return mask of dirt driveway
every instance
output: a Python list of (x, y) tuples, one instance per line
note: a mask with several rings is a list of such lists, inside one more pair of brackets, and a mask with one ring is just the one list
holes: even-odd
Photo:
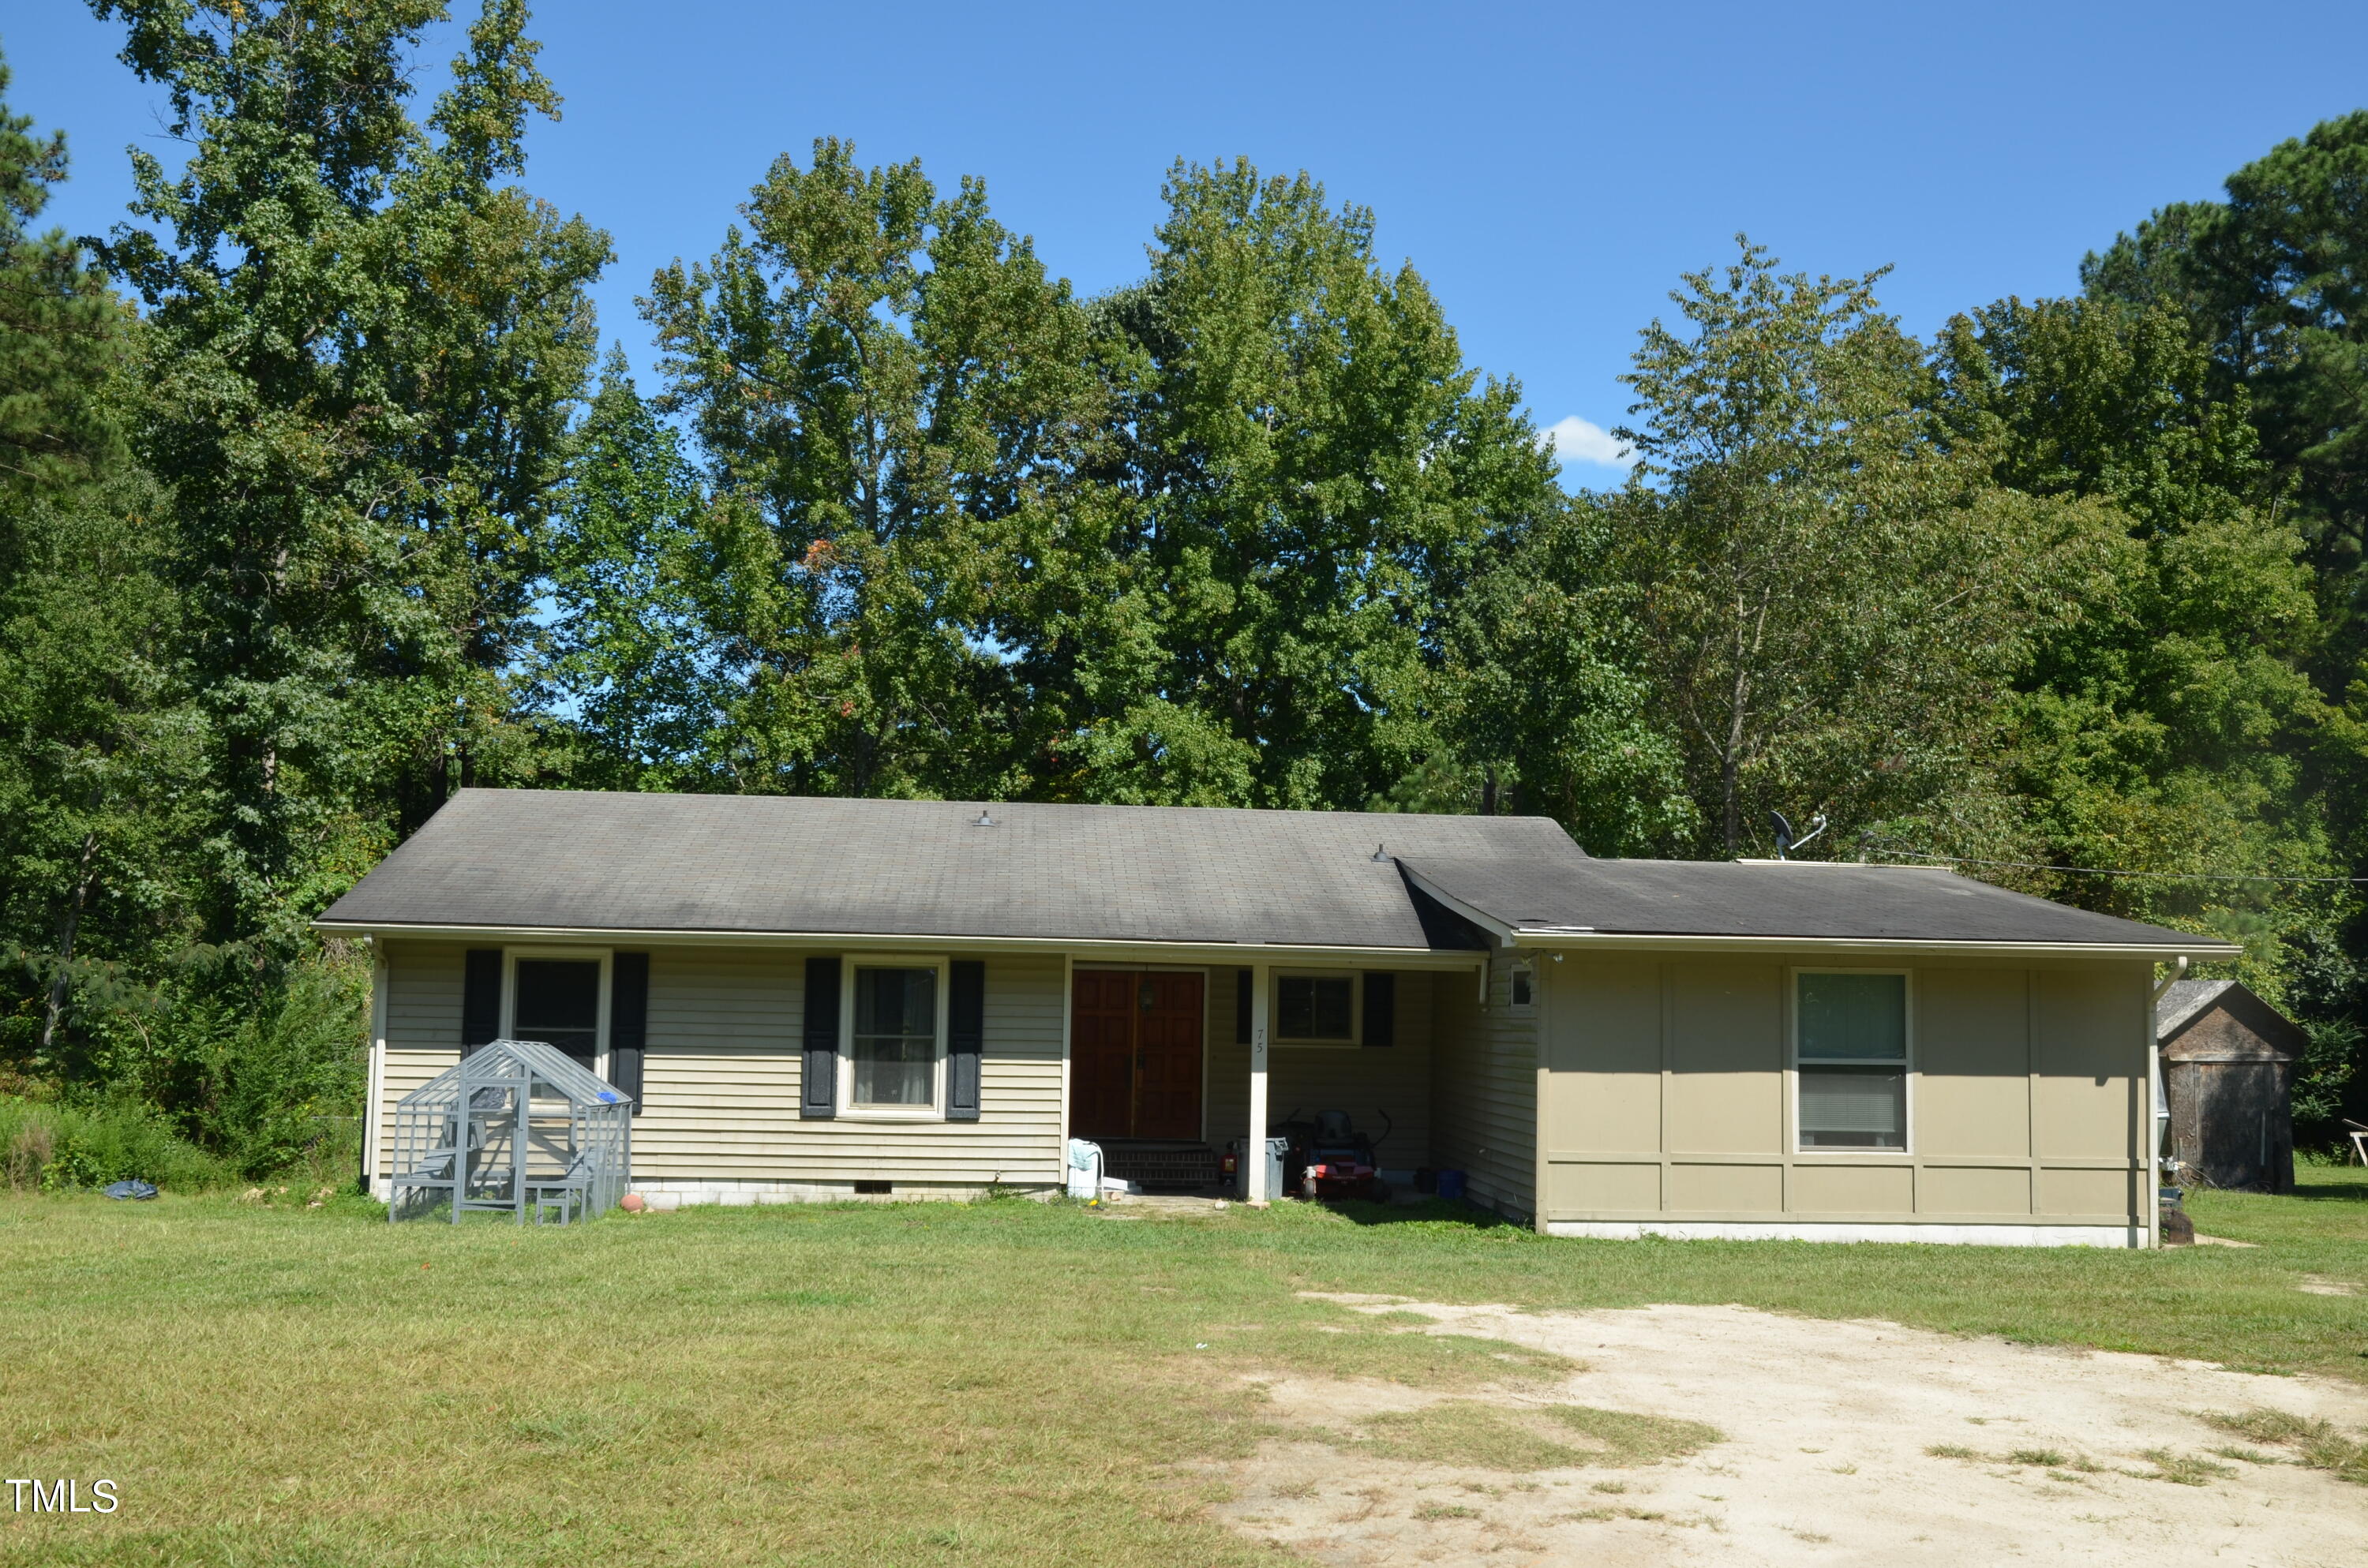
[[(1333, 1296), (1367, 1311), (1419, 1312), (1435, 1331), (1487, 1336), (1562, 1354), (1586, 1365), (1561, 1388), (1451, 1399), (1392, 1385), (1279, 1380), (1267, 1384), (1278, 1414), (1330, 1431), (1331, 1442), (1271, 1442), (1253, 1460), (1219, 1467), (1233, 1494), (1217, 1515), (1241, 1532), (1340, 1565), (1515, 1563), (2118, 1564), (2355, 1568), (2368, 1562), (2368, 1489), (2296, 1462), (2296, 1449), (2214, 1428), (2197, 1413), (2287, 1412), (2358, 1435), (2368, 1423), (2368, 1391), (2314, 1379), (2247, 1375), (2203, 1363), (1953, 1338), (1879, 1322), (1816, 1322), (1729, 1306), (1542, 1313)], [(1365, 1433), (1457, 1432), (1482, 1419), (1548, 1432), (1576, 1406), (1715, 1426), (1724, 1438), (1658, 1462), (1604, 1460), (1528, 1470), (1500, 1441), (1494, 1467), (1466, 1462), (1476, 1450), (1442, 1439), (1435, 1455)]]

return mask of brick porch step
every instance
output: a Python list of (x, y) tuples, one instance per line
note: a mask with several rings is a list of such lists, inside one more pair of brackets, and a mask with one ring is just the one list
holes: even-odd
[(1200, 1142), (1103, 1141), (1105, 1175), (1134, 1183), (1145, 1189), (1189, 1190), (1216, 1186), (1219, 1179), (1219, 1160), (1212, 1148)]

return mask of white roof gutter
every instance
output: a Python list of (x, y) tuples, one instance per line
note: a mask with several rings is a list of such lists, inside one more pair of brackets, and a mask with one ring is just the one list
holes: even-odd
[(498, 943), (590, 942), (609, 946), (791, 948), (889, 952), (1063, 954), (1087, 960), (1128, 959), (1221, 965), (1269, 962), (1413, 970), (1463, 970), (1485, 961), (1485, 953), (1464, 950), (1341, 945), (1302, 945), (893, 934), (841, 931), (738, 931), (437, 925), (315, 920), (312, 927), (326, 935), (413, 940)]
[(1514, 930), (1509, 947), (1568, 951), (1645, 949), (1719, 952), (1813, 951), (1837, 953), (1927, 953), (1945, 955), (2043, 958), (2085, 957), (2143, 959), (2165, 961), (2187, 953), (2204, 958), (2236, 958), (2243, 949), (2186, 938), (2164, 943), (2062, 942), (1769, 936), (1680, 935), (1584, 932), (1567, 928), (1522, 927)]

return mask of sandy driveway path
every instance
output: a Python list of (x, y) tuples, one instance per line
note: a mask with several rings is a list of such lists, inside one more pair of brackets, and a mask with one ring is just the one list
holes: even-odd
[[(1383, 1459), (1360, 1443), (1271, 1442), (1254, 1460), (1221, 1467), (1235, 1494), (1217, 1513), (1241, 1531), (1336, 1564), (2032, 1563), (2356, 1568), (2368, 1562), (2368, 1489), (2291, 1462), (2291, 1451), (2244, 1444), (2192, 1414), (2272, 1409), (2328, 1420), (2355, 1436), (2368, 1425), (2368, 1391), (2316, 1379), (2256, 1376), (2192, 1362), (1955, 1338), (1884, 1323), (1801, 1320), (1729, 1305), (1554, 1313), (1332, 1296), (1369, 1311), (1414, 1311), (1436, 1321), (1427, 1331), (1477, 1335), (1557, 1352), (1588, 1365), (1560, 1389), (1486, 1397), (1510, 1412), (1554, 1402), (1711, 1423), (1727, 1438), (1689, 1457), (1643, 1468), (1494, 1471), (1437, 1460)], [(1392, 1386), (1283, 1380), (1269, 1384), (1279, 1415), (1354, 1435), (1360, 1419), (1440, 1403), (1440, 1396)], [(2162, 1479), (2162, 1466), (2198, 1459), (2216, 1467), (2200, 1485)], [(2255, 1448), (2266, 1463), (2214, 1453), (2232, 1445)], [(1935, 1456), (1934, 1447), (1971, 1450), (1973, 1458)]]

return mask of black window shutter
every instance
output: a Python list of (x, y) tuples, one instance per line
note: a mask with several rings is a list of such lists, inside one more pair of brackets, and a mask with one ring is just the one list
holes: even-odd
[(834, 956), (807, 960), (804, 995), (803, 1088), (801, 1114), (803, 1119), (827, 1119), (835, 1117), (842, 960)]
[(1390, 1047), (1395, 1045), (1395, 971), (1366, 971), (1363, 975), (1364, 999), (1362, 1044), (1367, 1047)]
[(499, 1037), (503, 976), (503, 950), (495, 949), (467, 949), (465, 956), (464, 981), (461, 1012), (461, 1053), (463, 1059)]
[(612, 960), (609, 1031), (611, 1084), (630, 1099), (636, 1113), (642, 1108), (649, 983), (650, 955), (645, 952), (617, 952)]
[(946, 1118), (950, 1120), (979, 1120), (981, 1113), (981, 1071), (984, 1039), (985, 963), (981, 960), (956, 960), (951, 963)]
[(1251, 1037), (1254, 983), (1252, 970), (1241, 969), (1236, 971), (1235, 1030), (1235, 1044), (1249, 1044)]

